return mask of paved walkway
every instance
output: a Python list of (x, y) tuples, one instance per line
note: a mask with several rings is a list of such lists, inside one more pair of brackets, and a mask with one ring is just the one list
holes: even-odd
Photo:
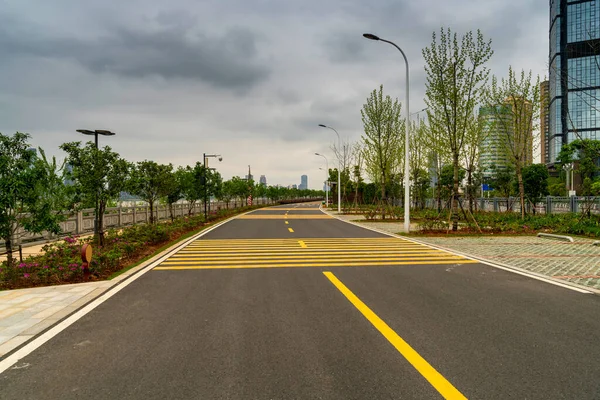
[[(473, 236), (451, 237), (436, 237), (418, 236), (414, 238), (425, 243), (456, 251), (499, 264), (528, 271), (600, 290), (600, 247), (592, 245), (593, 239), (576, 238), (574, 243), (560, 241), (553, 239), (544, 239), (533, 236)], [(339, 215), (335, 212), (329, 212), (342, 219), (390, 233), (402, 234), (403, 228), (403, 222), (368, 222), (356, 215)], [(411, 224), (411, 228), (416, 228), (416, 224)]]

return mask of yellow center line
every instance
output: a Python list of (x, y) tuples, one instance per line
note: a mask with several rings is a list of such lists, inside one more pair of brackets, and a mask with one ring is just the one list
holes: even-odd
[(333, 284), (362, 314), (397, 350), (445, 399), (466, 399), (466, 397), (460, 392), (436, 370), (391, 328), (380, 318), (349, 289), (331, 272), (322, 272)]
[(286, 226), (288, 224), (290, 223), (287, 221), (285, 221)]
[(288, 228), (288, 230), (291, 234), (292, 233), (295, 231), (291, 228)]
[(305, 242), (301, 240), (297, 242), (299, 243), (299, 244), (302, 248), (306, 248), (308, 247), (305, 243)]

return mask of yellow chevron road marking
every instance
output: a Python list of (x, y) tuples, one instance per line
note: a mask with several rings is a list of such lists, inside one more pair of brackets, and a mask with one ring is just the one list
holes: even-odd
[(266, 257), (252, 259), (245, 257), (211, 258), (196, 258), (188, 259), (176, 258), (165, 261), (160, 265), (198, 263), (207, 264), (229, 264), (233, 261), (237, 262), (242, 261), (249, 264), (255, 264), (277, 262), (279, 261), (284, 262), (290, 261), (291, 262), (298, 260), (306, 262), (315, 260), (321, 262), (331, 262), (348, 261), (352, 262), (358, 258), (365, 258), (372, 261), (398, 261), (413, 260), (417, 261), (446, 259), (444, 260), (460, 260), (464, 257), (445, 255), (441, 254), (439, 255), (415, 256), (416, 255), (406, 256), (398, 256), (378, 257), (368, 256), (358, 257), (341, 255), (336, 257), (325, 256), (295, 257), (274, 257), (264, 256)]
[[(476, 262), (454, 254), (396, 238), (311, 238), (295, 239), (202, 239), (195, 241), (166, 260), (155, 269), (159, 270), (202, 269), (310, 267), (365, 266), (447, 264), (463, 264)], [(294, 233), (293, 228), (288, 228), (289, 232)]]
[(238, 217), (235, 219), (250, 220), (258, 220), (285, 219), (287, 216), (287, 219), (335, 219), (329, 215), (323, 214), (280, 214), (270, 215), (266, 214), (262, 215), (252, 214), (246, 214)]
[(155, 267), (154, 270), (188, 270), (211, 269), (250, 269), (273, 268), (313, 267), (351, 267), (374, 266), (387, 266), (410, 265), (429, 265), (466, 264), (479, 263), (475, 261), (463, 259), (464, 260), (442, 261), (418, 261), (396, 262), (371, 262), (349, 263), (340, 264), (322, 263), (274, 264), (270, 264), (248, 265), (244, 264), (224, 266), (214, 265), (200, 265)]

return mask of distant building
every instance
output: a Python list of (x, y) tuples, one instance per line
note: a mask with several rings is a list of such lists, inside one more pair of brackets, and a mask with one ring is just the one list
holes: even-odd
[(248, 174), (250, 175), (246, 175), (244, 179), (248, 181), (251, 180), (253, 180), (254, 179), (252, 174)]
[(267, 180), (265, 175), (261, 175), (259, 179), (259, 181), (260, 185), (265, 186), (267, 186)]
[(549, 95), (550, 85), (549, 81), (545, 81), (540, 84), (540, 136), (541, 159), (540, 163), (546, 164), (550, 163), (548, 150), (548, 146), (550, 137), (549, 126)]
[(295, 184), (288, 186), (288, 189), (296, 189), (299, 187)]
[(73, 174), (73, 167), (71, 164), (67, 163), (64, 165), (65, 171), (64, 185), (69, 186), (73, 185), (74, 183), (73, 178), (72, 180)]
[(308, 188), (308, 176), (306, 175), (302, 175), (301, 178), (301, 182), (298, 188), (301, 190), (309, 189)]
[[(508, 142), (512, 144), (513, 140), (508, 140), (509, 137), (514, 137), (515, 130), (513, 124), (514, 113), (512, 109), (511, 100), (507, 99), (504, 103), (496, 106), (482, 107), (479, 110), (479, 115), (484, 121), (484, 128), (487, 132), (481, 149), (480, 160), (480, 164), (484, 178), (489, 178), (492, 174), (492, 165), (499, 169), (504, 169), (509, 165), (510, 149), (506, 147)], [(524, 155), (523, 165), (529, 165), (533, 163), (533, 132), (531, 128), (527, 134), (528, 144), (528, 148)], [(532, 113), (532, 107), (526, 104), (525, 108), (526, 112)]]

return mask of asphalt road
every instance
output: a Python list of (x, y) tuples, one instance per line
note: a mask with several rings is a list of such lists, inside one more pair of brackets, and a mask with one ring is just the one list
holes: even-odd
[(304, 205), (257, 211), (230, 222), (202, 237), (135, 281), (0, 376), (0, 399), (408, 399), (467, 398), (490, 399), (600, 399), (600, 302), (597, 296), (575, 292), (334, 220)]

